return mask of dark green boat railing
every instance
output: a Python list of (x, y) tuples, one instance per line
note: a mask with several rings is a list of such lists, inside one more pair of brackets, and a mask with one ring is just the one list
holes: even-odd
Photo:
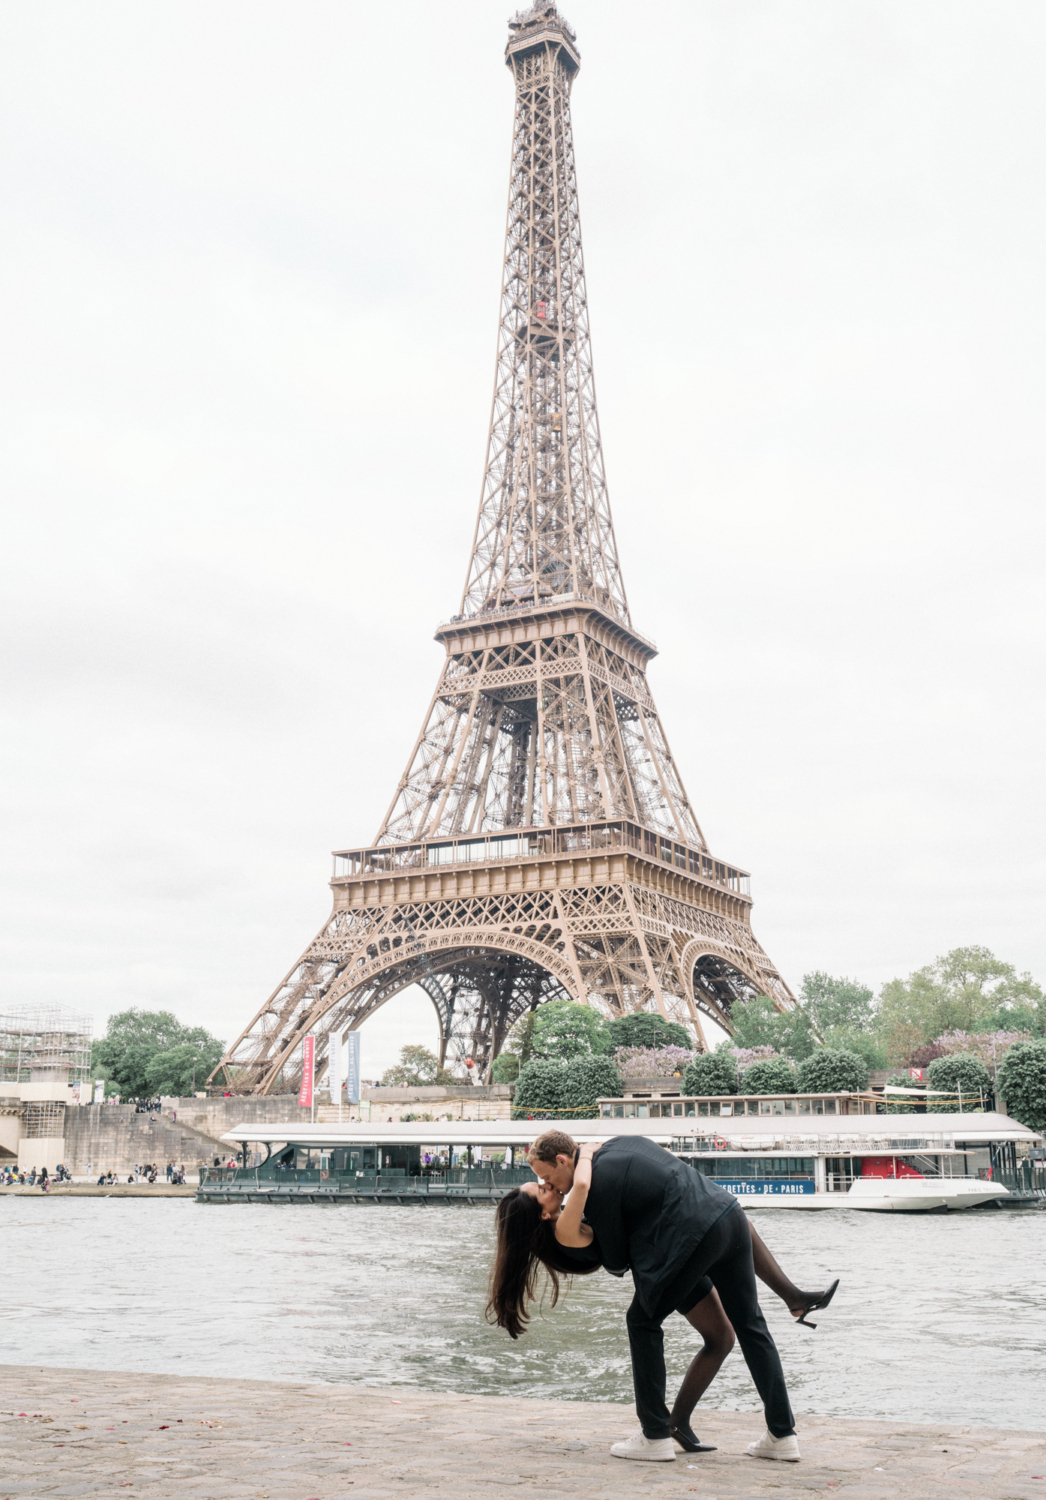
[(376, 1173), (311, 1169), (283, 1169), (268, 1164), (255, 1168), (200, 1167), (199, 1187), (202, 1192), (236, 1191), (237, 1195), (247, 1193), (299, 1195), (304, 1192), (338, 1195), (357, 1194), (422, 1197), (467, 1195), (469, 1191), (500, 1192), (535, 1179), (529, 1167), (476, 1166), (423, 1172), (419, 1175), (408, 1175), (404, 1169), (384, 1169)]

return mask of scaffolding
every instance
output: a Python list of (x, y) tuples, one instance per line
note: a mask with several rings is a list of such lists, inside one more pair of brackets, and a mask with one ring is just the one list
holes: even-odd
[[(55, 1007), (26, 1008), (0, 1014), (0, 1082), (73, 1084), (89, 1082), (93, 1022), (89, 1016)], [(41, 1129), (38, 1134), (45, 1135), (51, 1132)]]
[(22, 1110), (23, 1138), (30, 1139), (61, 1138), (64, 1134), (65, 1104), (60, 1102), (47, 1101), (25, 1103)]

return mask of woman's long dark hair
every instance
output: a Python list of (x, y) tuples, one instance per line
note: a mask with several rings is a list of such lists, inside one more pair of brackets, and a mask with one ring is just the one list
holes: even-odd
[(495, 1259), (490, 1278), (486, 1316), (489, 1321), (506, 1330), (514, 1341), (524, 1333), (530, 1316), (529, 1305), (537, 1299), (537, 1281), (539, 1266), (544, 1268), (552, 1287), (551, 1305), (557, 1304), (560, 1288), (560, 1275), (590, 1274), (600, 1266), (580, 1264), (565, 1254), (555, 1237), (554, 1224), (542, 1217), (541, 1206), (536, 1196), (512, 1188), (499, 1202), (495, 1216), (497, 1240)]

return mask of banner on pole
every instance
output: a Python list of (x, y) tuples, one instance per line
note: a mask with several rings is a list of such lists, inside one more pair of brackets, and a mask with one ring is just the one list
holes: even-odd
[(347, 1102), (358, 1104), (360, 1100), (360, 1032), (354, 1030), (348, 1032), (346, 1039), (346, 1073), (345, 1077)]
[(311, 1108), (313, 1101), (314, 1075), (315, 1035), (307, 1035), (303, 1041), (303, 1067), (301, 1087), (299, 1095), (299, 1106)]
[(341, 1069), (342, 1040), (336, 1029), (328, 1032), (328, 1079), (331, 1103), (341, 1104), (341, 1086), (342, 1082)]

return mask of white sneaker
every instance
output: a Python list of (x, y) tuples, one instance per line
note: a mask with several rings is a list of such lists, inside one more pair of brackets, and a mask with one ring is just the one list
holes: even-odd
[(659, 1439), (648, 1439), (641, 1430), (632, 1437), (625, 1441), (613, 1445), (610, 1451), (613, 1456), (626, 1459), (650, 1461), (675, 1461), (675, 1447), (671, 1438)]
[(777, 1439), (767, 1430), (758, 1441), (748, 1446), (746, 1450), (747, 1454), (752, 1457), (793, 1462), (799, 1461), (801, 1456), (796, 1435), (792, 1434)]

